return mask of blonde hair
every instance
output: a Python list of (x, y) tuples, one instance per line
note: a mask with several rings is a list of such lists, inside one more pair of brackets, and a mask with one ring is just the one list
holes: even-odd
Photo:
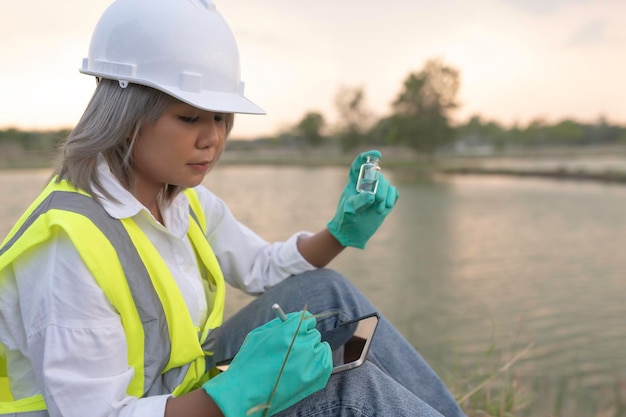
[[(141, 128), (144, 123), (155, 123), (168, 106), (178, 100), (158, 90), (142, 85), (130, 84), (125, 88), (121, 88), (118, 81), (101, 78), (86, 109), (78, 123), (62, 146), (59, 164), (53, 175), (57, 177), (57, 181), (68, 180), (77, 187), (93, 195), (95, 189), (107, 198), (114, 199), (102, 186), (97, 169), (99, 155), (103, 156), (113, 173), (125, 188), (132, 192), (134, 185), (132, 152), (135, 141), (141, 132)], [(162, 203), (168, 203), (182, 190), (179, 186), (167, 184), (160, 197)], [(234, 122), (234, 113), (225, 113), (227, 130), (226, 137), (230, 132)]]

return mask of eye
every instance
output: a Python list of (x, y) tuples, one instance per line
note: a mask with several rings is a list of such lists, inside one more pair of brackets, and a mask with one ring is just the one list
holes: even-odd
[(178, 116), (179, 120), (183, 121), (183, 122), (191, 124), (196, 123), (199, 119), (199, 117), (197, 116), (184, 116), (180, 115), (182, 116)]
[(224, 114), (219, 113), (214, 115), (214, 121), (219, 123), (220, 122), (224, 122), (226, 119)]

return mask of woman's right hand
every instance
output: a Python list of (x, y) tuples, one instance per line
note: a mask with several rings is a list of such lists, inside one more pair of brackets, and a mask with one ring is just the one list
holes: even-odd
[(384, 174), (380, 173), (377, 189), (375, 194), (357, 192), (356, 187), (361, 166), (366, 160), (369, 155), (381, 159), (381, 153), (376, 149), (359, 154), (353, 162), (350, 169), (348, 181), (340, 197), (336, 213), (332, 219), (326, 224), (329, 231), (341, 245), (364, 249), (367, 242), (378, 229), (386, 217), (394, 208), (399, 196), (397, 189), (385, 178)]
[[(331, 350), (329, 344), (321, 341), (321, 336), (315, 327), (316, 319), (308, 312), (289, 313), (285, 322), (275, 319), (252, 331), (248, 334), (239, 352), (235, 357), (227, 370), (205, 383), (202, 387), (218, 405), (226, 417), (237, 417), (247, 415), (248, 411), (253, 409), (259, 411), (249, 415), (262, 415), (267, 407), (270, 406), (269, 415), (276, 414), (326, 386), (333, 367)], [(289, 356), (279, 377), (283, 363), (291, 345)], [(270, 396), (278, 379), (277, 387), (270, 404)]]

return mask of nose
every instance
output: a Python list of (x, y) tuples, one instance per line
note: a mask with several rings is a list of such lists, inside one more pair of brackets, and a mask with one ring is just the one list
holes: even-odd
[(201, 130), (199, 133), (196, 145), (199, 149), (203, 149), (213, 147), (219, 144), (222, 134), (220, 127), (213, 117), (210, 118), (204, 122)]

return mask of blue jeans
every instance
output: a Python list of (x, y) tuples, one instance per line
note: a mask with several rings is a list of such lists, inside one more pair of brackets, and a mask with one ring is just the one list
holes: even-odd
[[(344, 416), (435, 417), (455, 417), (464, 415), (446, 386), (424, 360), (397, 330), (382, 315), (366, 362), (360, 367), (332, 375), (325, 389), (317, 392), (277, 415), (282, 417), (293, 416), (306, 417)], [(308, 311), (315, 315), (332, 311), (339, 312), (318, 319), (317, 328), (322, 332), (336, 327), (338, 322), (353, 319), (376, 311), (375, 307), (350, 282), (337, 272), (327, 269), (319, 269), (294, 276), (273, 287), (237, 313), (209, 336), (206, 347), (214, 352), (213, 360), (217, 361), (234, 357), (248, 332), (274, 318), (271, 305), (278, 302), (285, 312), (301, 311), (306, 304)]]

